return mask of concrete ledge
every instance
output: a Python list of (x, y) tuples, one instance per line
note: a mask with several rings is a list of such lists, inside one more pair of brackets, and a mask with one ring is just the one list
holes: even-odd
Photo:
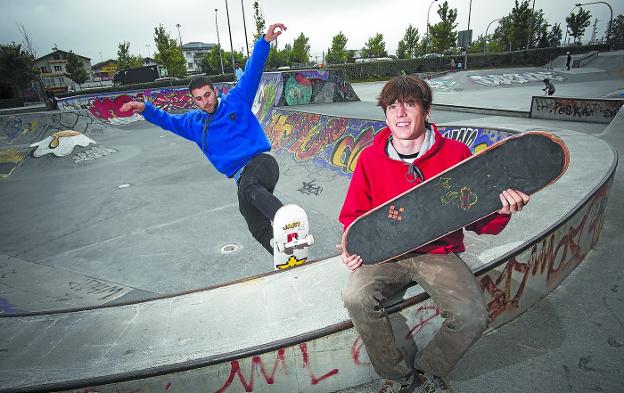
[(624, 103), (624, 99), (610, 98), (580, 98), (549, 96), (533, 96), (531, 103), (530, 118), (574, 121), (604, 123), (609, 124)]

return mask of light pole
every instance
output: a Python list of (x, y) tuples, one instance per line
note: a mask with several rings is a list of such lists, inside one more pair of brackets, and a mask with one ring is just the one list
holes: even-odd
[(580, 3), (575, 4), (576, 7), (579, 7), (583, 5), (604, 4), (608, 6), (610, 11), (610, 20), (607, 31), (607, 44), (610, 49), (610, 36), (612, 25), (613, 13), (611, 5), (609, 3), (602, 1), (596, 1), (598, 2)]
[(534, 19), (534, 10), (535, 0), (533, 0), (531, 14), (530, 20), (529, 33), (527, 39), (527, 43), (526, 48), (527, 50), (530, 49), (530, 44), (533, 31)]
[(486, 39), (485, 52), (489, 51), (488, 46), (488, 41), (487, 43), (488, 37), (488, 31), (491, 24), (498, 21), (502, 20), (504, 18), (498, 18), (493, 20), (488, 24), (488, 25), (486, 29), (485, 36)]
[(427, 39), (425, 47), (425, 54), (427, 54), (427, 51), (429, 43), (430, 38), (429, 35), (429, 18), (430, 10), (432, 6), (437, 0), (433, 0), (430, 5), (428, 9), (427, 18), (426, 35)]
[(468, 40), (466, 48), (463, 50), (465, 50), (464, 59), (464, 65), (463, 69), (466, 70), (467, 70), (467, 56), (468, 50), (470, 43), (470, 24), (471, 10), (472, 0), (470, 0), (469, 10), (468, 23), (467, 30)]
[(182, 47), (182, 42), (180, 33), (180, 29), (181, 25), (180, 24), (176, 24), (176, 26), (178, 30), (179, 39), (180, 47)]
[(150, 43), (146, 44), (146, 46), (148, 50), (148, 57), (152, 58), (151, 57), (150, 44), (148, 44)]
[(245, 46), (248, 59), (249, 57), (249, 48), (247, 34), (246, 27), (245, 14), (244, 9), (243, 0), (241, 0), (241, 4), (243, 21), (244, 30), (245, 40), (246, 46)]
[(234, 54), (232, 38), (231, 31), (229, 15), (228, 2), (229, 1), (225, 0), (226, 10), (226, 14), (228, 26), (229, 36), (231, 47), (231, 56), (232, 70), (234, 73), (235, 69), (235, 65)]
[(218, 44), (219, 54), (221, 69), (221, 74), (224, 74), (224, 69), (222, 56), (221, 51), (221, 47), (219, 35), (218, 21), (217, 14), (218, 10), (219, 9), (215, 8), (215, 22), (217, 37)]

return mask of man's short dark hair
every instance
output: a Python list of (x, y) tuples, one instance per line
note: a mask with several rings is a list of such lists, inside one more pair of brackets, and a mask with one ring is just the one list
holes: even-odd
[(211, 90), (214, 90), (214, 86), (212, 82), (209, 77), (202, 75), (194, 77), (193, 77), (190, 82), (188, 87), (189, 91), (189, 93), (193, 91), (192, 90), (201, 88), (207, 85), (209, 86)]
[(544, 78), (546, 79), (543, 79), (544, 84), (545, 83), (549, 83), (549, 79), (548, 78)]
[(417, 77), (410, 75), (402, 75), (393, 78), (385, 84), (378, 98), (377, 105), (382, 107), (385, 113), (388, 106), (398, 101), (404, 103), (414, 101), (419, 102), (426, 113), (430, 110), (432, 103), (432, 91), (429, 85), (423, 80)]

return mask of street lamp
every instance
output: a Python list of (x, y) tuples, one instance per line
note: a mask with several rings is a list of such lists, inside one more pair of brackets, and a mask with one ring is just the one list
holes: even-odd
[(436, 2), (437, 1), (439, 0), (433, 0), (430, 5), (428, 9), (427, 18), (426, 35), (427, 39), (425, 47), (425, 54), (427, 54), (427, 52), (429, 41), (429, 18), (430, 10), (435, 1)]
[(607, 44), (610, 48), (610, 36), (612, 25), (613, 13), (611, 5), (609, 3), (602, 1), (596, 1), (598, 2), (580, 3), (576, 3), (575, 6), (578, 7), (585, 5), (602, 4), (604, 4), (608, 6), (610, 11), (610, 20), (609, 25), (607, 31)]
[(485, 50), (487, 53), (488, 49), (487, 40), (488, 35), (488, 31), (491, 24), (498, 21), (502, 20), (504, 18), (499, 18), (492, 20), (488, 25), (486, 29), (485, 35), (486, 41)]
[(241, 0), (242, 16), (243, 20), (244, 34), (245, 36), (246, 50), (247, 55), (248, 59), (250, 55), (249, 52), (249, 47), (246, 28), (245, 14), (244, 9), (243, 0)]
[(180, 30), (181, 25), (180, 24), (176, 24), (176, 26), (178, 30), (179, 39), (180, 47), (182, 47), (182, 43), (181, 39)]
[(534, 17), (534, 10), (535, 0), (533, 0), (532, 7), (530, 23), (529, 29), (529, 33), (527, 39), (527, 44), (526, 46), (527, 52), (530, 47), (531, 37), (533, 33)]
[[(464, 64), (463, 69), (466, 70), (467, 70), (467, 57), (468, 49), (470, 45), (470, 40), (468, 40), (466, 48), (463, 50), (465, 50), (464, 59)], [(471, 10), (472, 0), (470, 0), (469, 11), (468, 21), (467, 32), (468, 38), (470, 38), (470, 24)]]
[(229, 35), (231, 47), (231, 60), (233, 73), (235, 70), (235, 64), (234, 55), (233, 44), (232, 39), (230, 22), (229, 15), (228, 1), (226, 0), (225, 0), (226, 10), (226, 16), (227, 18)]
[(218, 10), (219, 9), (215, 8), (215, 23), (217, 36), (219, 56), (220, 60), (221, 70), (221, 74), (224, 74), (224, 69), (222, 56), (221, 51), (221, 47), (219, 35), (218, 21), (217, 14)]

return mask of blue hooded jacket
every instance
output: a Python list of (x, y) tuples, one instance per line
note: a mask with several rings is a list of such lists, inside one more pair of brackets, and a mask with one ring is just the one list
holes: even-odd
[[(142, 114), (147, 121), (196, 143), (216, 169), (228, 177), (232, 177), (254, 157), (259, 154), (271, 150), (271, 145), (259, 122), (251, 110), (253, 103), (261, 78), (265, 62), (268, 57), (270, 45), (262, 36), (255, 44), (252, 54), (246, 64), (243, 77), (229, 93), (220, 99), (216, 110), (213, 114), (209, 114), (202, 110), (195, 110), (179, 115), (173, 115), (155, 107), (148, 101)], [(209, 122), (205, 137), (202, 136), (205, 121)]]

